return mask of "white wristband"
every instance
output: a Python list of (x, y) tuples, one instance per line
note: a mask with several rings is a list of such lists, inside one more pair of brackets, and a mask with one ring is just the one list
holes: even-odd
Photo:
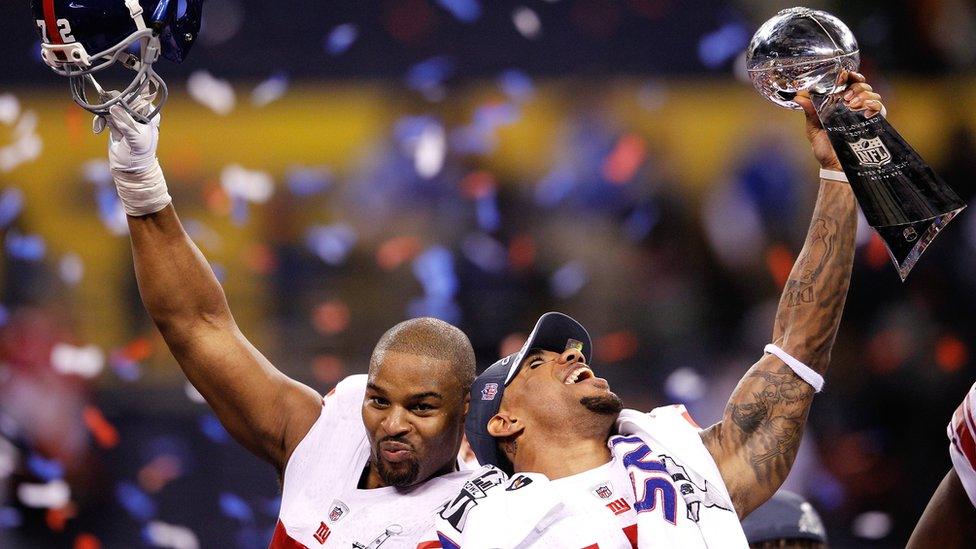
[(824, 169), (820, 169), (820, 178), (826, 180), (837, 181), (846, 183), (850, 183), (845, 173), (841, 171), (832, 170)]
[(764, 347), (764, 352), (774, 355), (782, 361), (793, 370), (795, 374), (808, 384), (812, 386), (817, 393), (821, 392), (824, 384), (824, 378), (819, 374), (774, 344), (769, 344)]
[(171, 198), (168, 192), (164, 175), (158, 161), (154, 161), (150, 167), (144, 170), (129, 172), (112, 169), (112, 173), (120, 199), (127, 215), (134, 216), (143, 216), (158, 212), (171, 203)]

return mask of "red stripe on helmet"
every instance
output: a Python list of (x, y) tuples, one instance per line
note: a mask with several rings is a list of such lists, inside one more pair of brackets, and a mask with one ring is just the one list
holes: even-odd
[(57, 18), (55, 14), (54, 0), (44, 0), (43, 9), (48, 37), (51, 43), (59, 45), (64, 44), (57, 23)]

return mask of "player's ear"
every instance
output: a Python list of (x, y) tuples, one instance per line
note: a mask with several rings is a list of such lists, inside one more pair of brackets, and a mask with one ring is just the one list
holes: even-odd
[(507, 438), (521, 433), (524, 429), (524, 424), (511, 414), (504, 411), (500, 411), (488, 421), (487, 429), (490, 435), (497, 438)]

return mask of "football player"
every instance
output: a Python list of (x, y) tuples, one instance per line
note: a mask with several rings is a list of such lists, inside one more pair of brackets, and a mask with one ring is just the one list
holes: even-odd
[[(345, 379), (326, 397), (281, 373), (245, 338), (232, 316), (223, 291), (206, 259), (185, 232), (173, 207), (156, 153), (165, 86), (152, 67), (160, 53), (178, 61), (185, 55), (199, 28), (202, 0), (30, 0), (46, 64), (70, 79), (74, 101), (96, 114), (95, 131), (110, 129), (109, 163), (127, 217), (137, 278), (142, 301), (190, 382), (202, 394), (229, 433), (247, 449), (272, 464), (282, 476), (283, 490), (280, 517), (271, 547), (379, 547), (416, 547), (430, 528), (434, 510), (459, 488), (469, 472), (459, 472), (458, 457), (469, 388), (475, 373), (474, 352), (468, 339), (458, 328), (432, 318), (413, 319), (394, 326), (376, 343), (367, 374)], [(131, 82), (120, 90), (105, 90), (94, 76), (117, 63), (133, 74)]]
[(937, 489), (923, 513), (907, 545), (911, 549), (934, 547), (945, 549), (976, 547), (976, 384), (974, 384), (954, 413), (947, 429), (952, 467)]
[[(501, 467), (511, 478), (490, 467), (479, 472), (438, 515), (438, 534), (443, 547), (683, 547), (743, 547), (747, 545), (739, 520), (767, 500), (783, 483), (795, 458), (813, 397), (822, 387), (850, 281), (858, 217), (854, 195), (809, 98), (798, 98), (806, 113), (806, 133), (821, 168), (819, 194), (805, 244), (787, 282), (777, 311), (771, 343), (734, 390), (720, 422), (702, 431), (681, 406), (660, 407), (647, 414), (623, 409), (620, 399), (590, 367), (591, 347), (587, 332), (577, 321), (556, 312), (541, 317), (522, 350), (497, 362), (478, 377), (472, 388), (466, 435), (480, 463)], [(843, 98), (848, 105), (873, 117), (883, 110), (879, 97), (858, 73), (849, 73), (844, 80), (849, 86)]]

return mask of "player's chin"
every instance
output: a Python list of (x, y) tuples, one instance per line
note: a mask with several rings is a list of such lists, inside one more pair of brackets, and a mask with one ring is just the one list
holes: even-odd
[(419, 482), (420, 468), (419, 460), (412, 459), (396, 462), (391, 462), (379, 457), (376, 461), (377, 472), (386, 486), (401, 487), (409, 487)]
[(585, 396), (580, 399), (580, 404), (593, 413), (601, 415), (609, 415), (616, 416), (622, 411), (623, 407), (622, 400), (614, 393), (607, 389), (598, 393)]

